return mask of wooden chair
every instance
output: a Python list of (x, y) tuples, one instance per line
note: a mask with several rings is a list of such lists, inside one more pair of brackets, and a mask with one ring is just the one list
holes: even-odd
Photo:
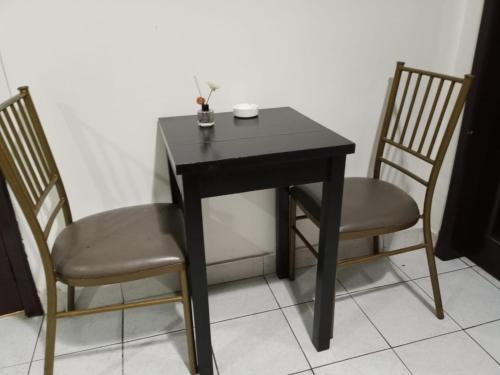
[[(465, 102), (473, 78), (470, 74), (461, 78), (405, 67), (403, 62), (398, 62), (391, 88), (377, 149), (373, 178), (345, 178), (343, 190), (343, 200), (340, 233), (340, 240), (374, 237), (373, 246), (373, 254), (338, 261), (338, 266), (345, 266), (425, 248), (432, 285), (437, 318), (444, 318), (431, 232), (431, 211), (433, 195), (440, 169), (453, 133)], [(317, 252), (297, 228), (296, 221), (308, 218), (319, 227), (321, 211), (322, 185), (318, 183), (291, 187), (290, 192), (290, 278), (294, 280), (295, 264), (295, 233), (305, 243), (307, 248), (317, 257)], [(418, 244), (390, 251), (379, 251), (379, 236), (415, 226), (419, 219), (423, 219), (423, 242)], [(407, 193), (393, 184), (380, 179), (382, 163), (408, 176), (425, 187), (422, 215), (415, 200)], [(385, 155), (384, 151), (392, 151), (401, 152), (412, 157), (426, 165), (428, 174), (425, 178), (405, 168)], [(296, 210), (297, 204), (305, 214), (297, 217)], [(405, 81), (401, 91), (400, 81)]]
[[(190, 372), (197, 373), (190, 300), (183, 253), (184, 245), (183, 215), (178, 208), (170, 204), (153, 204), (123, 208), (93, 215), (73, 222), (70, 208), (63, 183), (27, 87), (20, 87), (18, 94), (0, 105), (0, 167), (25, 216), (36, 241), (44, 269), (47, 290), (46, 337), (44, 375), (53, 375), (56, 326), (56, 319), (173, 302), (183, 302), (186, 328)], [(171, 296), (93, 308), (75, 309), (74, 302), (75, 286), (94, 286), (126, 282), (173, 272), (179, 273), (181, 292)], [(47, 241), (56, 217), (62, 210), (66, 226), (58, 236), (50, 252)], [(57, 280), (68, 285), (68, 311), (58, 312), (56, 284)], [(58, 200), (45, 223), (41, 223), (40, 212), (50, 193), (57, 192)]]

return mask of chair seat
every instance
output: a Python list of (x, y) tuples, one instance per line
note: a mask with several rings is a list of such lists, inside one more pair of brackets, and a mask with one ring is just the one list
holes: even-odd
[(145, 205), (122, 208), (93, 215), (74, 222), (65, 228), (58, 236), (53, 246), (52, 255), (55, 272), (64, 279), (86, 279), (115, 277), (177, 264), (185, 262), (182, 249), (185, 249), (183, 216), (180, 209), (170, 204), (150, 204)]
[[(356, 232), (376, 232), (375, 234), (387, 233), (413, 226), (419, 220), (419, 209), (413, 198), (400, 188), (390, 183), (376, 179), (356, 177), (352, 178), (345, 178), (340, 232), (346, 237), (355, 237)], [(291, 189), (292, 196), (318, 221), (320, 220), (322, 189), (322, 183), (315, 183), (296, 186)], [(350, 233), (353, 236), (345, 236)]]

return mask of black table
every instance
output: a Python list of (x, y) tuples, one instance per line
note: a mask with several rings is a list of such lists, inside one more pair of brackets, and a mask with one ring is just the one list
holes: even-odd
[(199, 128), (195, 116), (160, 118), (159, 125), (168, 151), (170, 180), (173, 202), (183, 208), (185, 217), (187, 248), (187, 260), (193, 305), (200, 375), (213, 375), (212, 356), (201, 198), (272, 188), (276, 188), (276, 271), (279, 278), (288, 278), (289, 245), (288, 215), (289, 209), (288, 188), (292, 185), (316, 182), (323, 182), (323, 210), (321, 216), (313, 332), (312, 340), (318, 351), (329, 349), (334, 302), (336, 268), (343, 183), (346, 154), (353, 153), (355, 148), (353, 143), (288, 107), (261, 110), (258, 118), (249, 119), (235, 119), (231, 113), (215, 114), (215, 126), (211, 128)]

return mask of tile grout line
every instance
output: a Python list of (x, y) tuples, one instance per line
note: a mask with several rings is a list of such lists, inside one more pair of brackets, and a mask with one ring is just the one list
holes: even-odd
[[(403, 346), (409, 345), (418, 342), (424, 341), (438, 337), (459, 332), (466, 330), (459, 325), (460, 329), (459, 330), (446, 333), (411, 342), (395, 346), (388, 349), (384, 349), (382, 350), (364, 354), (362, 355), (344, 359), (345, 360), (330, 363), (320, 366), (314, 367), (317, 368), (327, 366), (332, 364), (341, 362), (349, 360), (367, 355), (383, 351), (392, 349)], [(252, 314), (236, 317), (216, 322), (210, 324), (214, 324), (222, 322), (250, 316), (278, 310), (282, 310), (287, 307), (297, 306), (299, 305), (306, 304), (312, 302), (312, 300), (307, 301), (294, 304), (285, 306), (280, 306), (272, 289), (269, 284), (267, 279), (264, 275), (263, 277), (279, 307), (276, 309), (269, 310)], [(423, 289), (416, 283), (412, 281), (425, 278), (427, 277), (421, 277), (419, 278), (411, 279), (397, 283), (396, 284), (408, 283), (416, 284), (419, 289)], [(380, 288), (389, 287), (393, 284), (386, 285), (374, 288), (370, 288), (358, 291), (355, 292), (356, 293)], [(473, 267), (471, 266), (467, 266), (467, 267), (459, 269), (446, 272), (444, 273), (449, 273)], [(495, 319), (494, 321), (482, 323), (477, 325), (478, 326), (490, 323), (496, 321)], [(396, 353), (395, 354), (410, 372), (406, 365)], [(352, 292), (350, 292), (346, 289), (348, 295), (352, 298)], [(309, 370), (314, 372), (314, 368), (310, 368)], [(430, 297), (427, 293), (423, 290), (424, 293)], [(385, 341), (385, 336), (381, 335), (384, 339)], [(299, 348), (300, 346), (302, 351), (302, 349), (299, 342)], [(401, 271), (406, 274), (402, 269)], [(308, 361), (307, 358), (306, 356), (306, 361)], [(359, 307), (363, 312), (365, 312)], [(467, 328), (472, 328), (471, 326)], [(400, 268), (397, 265), (395, 266)], [(288, 319), (287, 322), (289, 324)], [(373, 322), (369, 321), (373, 324)], [(215, 354), (214, 359), (215, 361)], [(342, 283), (341, 284), (343, 287)], [(286, 315), (285, 318), (286, 320)], [(217, 361), (216, 364), (217, 366)]]
[[(394, 353), (400, 360), (410, 373), (412, 374), (412, 372), (394, 349), (400, 347), (406, 346), (412, 344), (432, 339), (443, 336), (460, 332), (464, 332), (468, 336), (485, 352), (498, 364), (500, 365), (500, 363), (485, 349), (466, 331), (473, 327), (464, 328), (445, 310), (446, 315), (461, 329), (433, 336), (419, 340), (414, 341), (394, 346), (390, 345), (391, 349)], [(415, 285), (419, 289), (433, 301), (435, 300), (428, 293), (413, 280), (409, 280), (405, 283), (410, 283)], [(358, 306), (363, 312), (369, 321), (375, 326), (374, 324), (359, 304), (355, 301)], [(476, 325), (477, 326), (487, 324), (492, 322), (487, 322)], [(453, 272), (466, 269), (465, 268), (456, 270), (449, 272)], [(380, 335), (385, 338), (379, 330)], [(500, 321), (499, 319), (492, 321)], [(472, 268), (471, 266), (466, 268)], [(378, 330), (379, 329), (375, 327)]]
[[(411, 375), (413, 375), (413, 373), (409, 368), (407, 365), (400, 357), (396, 352), (393, 347), (388, 340), (382, 333), (379, 329), (371, 319), (351, 293), (348, 290), (348, 294), (358, 308), (376, 330), (379, 334), (384, 340), (389, 347), (389, 351), (390, 349), (396, 356), (404, 366)], [(339, 284), (347, 290), (347, 289), (344, 284), (340, 281), (339, 280)]]
[[(270, 273), (268, 274), (260, 274), (239, 279), (220, 282), (208, 285), (208, 289), (226, 284), (230, 284), (242, 281), (245, 281), (253, 279), (263, 278), (267, 275), (270, 275), (274, 273)], [(125, 298), (125, 292), (123, 295), (124, 300), (128, 303), (132, 302), (136, 302), (159, 297), (172, 295), (180, 291), (178, 290), (165, 293), (151, 294), (139, 298), (135, 298), (129, 299)], [(305, 266), (301, 268), (310, 267), (311, 266)]]
[[(387, 257), (391, 264), (393, 265), (406, 276), (409, 280), (403, 280), (378, 286), (371, 287), (360, 289), (354, 291), (350, 291), (344, 287), (347, 293), (340, 294), (336, 296), (338, 297), (344, 295), (344, 294), (355, 293), (370, 291), (400, 284), (403, 284), (411, 281), (415, 281), (425, 279), (431, 276), (421, 276), (414, 278), (410, 277), (407, 273), (396, 264), (391, 261), (391, 257)], [(465, 267), (448, 271), (443, 271), (445, 272), (438, 273), (438, 276), (451, 273), (465, 270), (474, 267), (468, 265), (464, 262)], [(305, 268), (312, 268), (317, 266), (315, 264), (310, 266), (299, 267), (296, 269)], [(296, 304), (290, 304), (292, 305), (280, 306), (282, 308), (298, 305)], [(314, 301), (314, 299), (309, 300), (305, 301), (298, 304)], [(267, 282), (267, 278), (265, 274), (264, 277)], [(335, 279), (340, 282), (339, 278)], [(272, 273), (267, 275), (273, 275)]]
[[(500, 318), (496, 319), (486, 322), (481, 323), (468, 327), (463, 327), (450, 313), (445, 310), (443, 305), (443, 310), (446, 315), (461, 329), (450, 333), (455, 333), (460, 331), (464, 331), (467, 335), (468, 334), (467, 330), (473, 328), (494, 322), (500, 321)], [(453, 272), (462, 271), (470, 268), (477, 274), (487, 281), (491, 284), (498, 289), (500, 289), (493, 284), (489, 280), (474, 269), (475, 266), (467, 266), (469, 267), (450, 271), (444, 273), (449, 273)], [(416, 282), (414, 281), (424, 279), (423, 278), (410, 280), (411, 282), (433, 301), (434, 301), (434, 297), (430, 295), (427, 291)], [(491, 356), (489, 352), (488, 352), (478, 343), (479, 346)], [(438, 274), (438, 278), (439, 276), (442, 274)], [(425, 277), (429, 279), (429, 276)], [(439, 337), (440, 335), (433, 337)], [(467, 263), (461, 261), (465, 264)], [(494, 361), (499, 363), (496, 360)]]
[[(122, 310), (122, 322), (121, 326), (122, 334), (121, 342), (117, 342), (109, 344), (94, 346), (96, 347), (91, 347), (81, 350), (70, 351), (70, 352), (54, 355), (55, 359), (62, 357), (71, 356), (76, 354), (81, 353), (92, 351), (119, 345), (120, 343), (122, 346), (122, 364), (123, 362), (123, 343), (124, 321), (124, 310)], [(45, 360), (45, 354), (42, 358), (35, 360), (34, 355), (36, 354), (36, 350), (43, 325), (44, 320), (45, 322), (45, 314), (42, 320), (42, 324), (40, 325), (39, 336), (33, 352), (32, 360), (30, 362), (29, 371), (31, 371), (31, 366), (33, 362), (39, 362)], [(124, 301), (123, 292), (122, 295), (122, 302)], [(121, 289), (121, 283), (120, 285), (120, 291)], [(57, 340), (56, 343), (57, 346)], [(122, 373), (123, 374), (123, 369)]]
[(463, 331), (462, 329), (458, 329), (456, 330), (444, 333), (421, 339), (393, 346), (393, 349), (395, 349), (421, 342), (437, 338), (448, 335), (454, 334)]
[[(392, 350), (408, 371), (412, 374), (412, 372), (405, 363), (393, 349), (419, 342), (428, 340), (446, 335), (456, 333), (462, 331), (466, 331), (453, 319), (452, 319), (457, 325), (460, 328), (457, 330), (417, 340), (394, 346), (391, 346), (373, 323), (367, 316), (367, 318), (379, 333), (384, 340), (389, 344), (389, 348), (364, 354), (359, 356), (350, 357), (340, 361), (336, 361), (310, 369), (314, 372), (314, 368), (318, 368), (353, 359), (363, 356), (387, 350)], [(337, 280), (346, 291), (346, 294), (340, 295), (342, 296), (347, 294), (354, 300), (356, 304), (361, 310), (366, 317), (366, 313), (357, 303), (352, 294), (355, 294), (368, 291), (372, 291), (376, 289), (386, 288), (402, 284), (415, 284), (418, 288), (423, 290), (424, 294), (428, 296), (433, 301), (432, 297), (416, 283), (413, 281), (421, 279), (428, 278), (429, 276), (420, 277), (416, 278), (412, 278), (398, 266), (391, 262), (395, 266), (409, 278), (403, 281), (366, 289), (358, 290), (351, 292), (346, 288), (338, 278)], [(468, 265), (463, 261), (466, 267), (440, 273), (439, 275), (463, 270), (474, 267)], [(313, 300), (308, 301), (281, 307), (279, 308), (282, 309), (288, 307), (296, 306), (312, 302)], [(479, 325), (490, 323), (490, 322), (480, 323)], [(307, 266), (311, 268), (315, 266)], [(447, 314), (450, 318), (449, 314)]]
[[(265, 275), (261, 276), (251, 277), (242, 280), (256, 279), (262, 277), (266, 282), (271, 292), (279, 307), (275, 309), (268, 310), (246, 315), (226, 319), (211, 323), (211, 324), (215, 324), (236, 319), (264, 313), (274, 311), (285, 308), (309, 303), (314, 300), (310, 300), (284, 306), (281, 306), (278, 302), (269, 284), (269, 282)], [(371, 288), (363, 289), (351, 292), (346, 289), (346, 293), (339, 296), (347, 294), (360, 293), (367, 291), (389, 287), (400, 284), (414, 282), (412, 281), (428, 278), (428, 276), (420, 277), (412, 279), (396, 264), (390, 262), (395, 266), (409, 278), (409, 280), (399, 282), (380, 286)], [(157, 334), (130, 340), (126, 340), (126, 342), (134, 341), (182, 331), (182, 329)], [(460, 271), (468, 268), (472, 268), (473, 266), (466, 265), (466, 267), (441, 273), (442, 274)], [(237, 280), (221, 283), (216, 285), (233, 283), (241, 280)], [(472, 327), (463, 328), (457, 323), (461, 330), (472, 328)], [(436, 334), (436, 336), (432, 336), (425, 339), (428, 339), (441, 336)], [(487, 322), (476, 325), (476, 326), (486, 324), (491, 322)], [(315, 266), (306, 266), (300, 268), (309, 268)], [(425, 290), (422, 291), (432, 299)], [(419, 289), (423, 289), (416, 283), (412, 284), (416, 284)], [(403, 344), (404, 346), (413, 342)], [(455, 323), (457, 322), (453, 319)], [(497, 320), (493, 320), (492, 322)], [(421, 340), (417, 340), (416, 342)]]
[[(438, 272), (438, 276), (452, 273), (456, 272), (461, 271), (472, 268), (472, 266), (465, 266), (465, 267), (452, 270), (448, 271)], [(416, 278), (412, 278), (407, 275), (403, 270), (396, 265), (403, 273), (409, 277), (409, 280), (410, 281), (415, 281), (424, 279), (430, 277), (430, 275), (417, 277)]]
[(217, 374), (218, 375), (220, 375), (220, 372), (218, 364), (213, 347), (212, 348), (212, 353), (213, 359), (215, 366)]
[[(164, 336), (172, 334), (177, 334), (186, 330), (184, 328), (182, 329), (174, 330), (172, 331), (159, 333), (142, 337), (139, 337), (126, 340), (123, 341), (124, 344), (127, 344), (142, 340), (156, 338), (160, 336)], [(115, 344), (110, 344), (113, 345), (117, 345)], [(109, 346), (111, 345), (107, 345), (105, 346)]]
[[(454, 333), (460, 332), (470, 328), (465, 328), (454, 319), (443, 307), (443, 310), (447, 317), (451, 319), (455, 323), (459, 329), (452, 331), (425, 338), (398, 345), (393, 346), (392, 348), (396, 348), (423, 341), (443, 336)], [(413, 280), (409, 280), (406, 282), (414, 285), (424, 293), (430, 300), (434, 302), (434, 298), (428, 293), (417, 283)], [(490, 322), (480, 323), (479, 325), (486, 324)], [(450, 272), (455, 272), (454, 270)], [(455, 270), (458, 271), (460, 270)]]
[(394, 354), (400, 361), (407, 370), (409, 373), (409, 374), (413, 375), (413, 373), (406, 363), (403, 360), (394, 348), (391, 348), (391, 350)]
[[(446, 315), (456, 324), (459, 329), (458, 329), (448, 332), (436, 335), (413, 341), (407, 342), (406, 343), (392, 346), (390, 347), (393, 349), (401, 347), (420, 342), (432, 339), (451, 334), (460, 332), (466, 330), (457, 322), (445, 311)], [(424, 290), (416, 283), (413, 282), (413, 280), (408, 280), (407, 283), (411, 283), (414, 284), (425, 293), (425, 295), (433, 301), (433, 298)], [(482, 323), (477, 326), (482, 325), (490, 323), (491, 322), (485, 322), (487, 323)], [(361, 306), (360, 305), (360, 309), (364, 312)], [(500, 319), (496, 319), (498, 320), (493, 320), (496, 321), (500, 321)]]
[[(32, 365), (35, 355), (37, 346), (40, 339), (41, 333), (43, 328), (43, 324), (45, 320), (45, 315), (43, 315), (41, 321), (37, 337), (33, 351), (29, 364), (27, 374), (28, 375), (30, 374)], [(45, 357), (44, 355), (44, 359), (45, 361)]]
[(245, 315), (229, 318), (225, 319), (210, 323), (210, 325), (213, 325), (239, 319), (262, 314), (270, 312), (273, 312), (281, 309), (278, 304), (278, 307), (276, 308), (271, 309), (263, 311), (261, 311)]
[(9, 369), (20, 366), (27, 366), (31, 363), (28, 361), (24, 361), (26, 362), (15, 363), (17, 364), (12, 364), (5, 366), (2, 365), (0, 368), (1, 371), (8, 369)]
[[(350, 292), (348, 290), (348, 295), (362, 313), (385, 341), (389, 348), (392, 348), (391, 344), (389, 342), (385, 337), (380, 331), (378, 328), (369, 317), (365, 311), (364, 311), (356, 300)], [(347, 290), (344, 284), (340, 281), (339, 280), (339, 284)]]
[[(291, 332), (295, 339), (297, 344), (301, 351), (309, 367), (309, 370), (313, 370), (310, 362), (301, 345), (295, 333), (292, 328), (290, 323), (287, 318), (281, 307), (278, 307), (287, 324)], [(268, 288), (276, 302), (278, 306), (281, 306), (280, 305), (272, 289), (269, 284), (268, 280), (264, 277), (264, 279)], [(299, 373), (307, 370), (303, 370), (298, 372)]]
[[(114, 342), (116, 343), (102, 345), (94, 347), (87, 348), (82, 350), (78, 350), (60, 354), (56, 355), (55, 356), (56, 360), (58, 358), (72, 356), (76, 354), (103, 349), (122, 344), (119, 342)], [(37, 362), (44, 361), (45, 357), (31, 361), (33, 362)], [(22, 363), (24, 364), (28, 363), (26, 362), (27, 363)]]
[[(345, 362), (350, 360), (385, 351), (393, 349), (389, 343), (387, 343), (390, 347), (378, 350), (376, 350), (371, 352), (365, 353), (351, 357), (346, 358), (336, 361), (330, 362), (311, 368), (314, 374), (314, 369), (315, 369), (332, 365), (338, 363)], [(394, 347), (397, 347), (415, 343), (416, 342), (427, 340), (436, 337), (442, 336), (449, 333), (455, 333), (461, 331), (457, 329), (457, 331), (445, 333), (445, 334), (429, 337), (423, 339), (410, 342)], [(314, 301), (312, 299), (311, 301), (303, 302), (293, 305), (286, 306), (286, 308), (308, 304)], [(355, 299), (348, 294), (350, 293), (346, 293), (335, 297), (349, 297)], [(387, 342), (384, 336), (380, 334), (383, 339)], [(406, 364), (402, 361), (405, 368), (407, 368)], [(368, 319), (373, 326), (375, 324)], [(413, 373), (408, 369), (411, 375)], [(377, 327), (374, 328), (378, 331)], [(362, 311), (364, 315), (364, 311), (362, 310)]]
[[(410, 281), (418, 280), (430, 277), (430, 275), (415, 277), (412, 278), (407, 272), (391, 259), (395, 256), (389, 256), (385, 258), (388, 258), (389, 262), (393, 265), (405, 275)], [(462, 263), (464, 264), (464, 267), (455, 269), (454, 270), (439, 272), (438, 270), (438, 276), (442, 274), (445, 274), (462, 270), (469, 268), (473, 268), (458, 258), (455, 259), (457, 259)]]
[[(309, 303), (313, 301), (313, 300), (306, 301), (285, 306), (281, 306), (278, 301), (273, 291), (265, 274), (244, 279), (240, 279), (244, 280), (256, 278), (263, 277), (279, 307), (276, 309), (268, 310), (252, 314), (245, 315), (227, 319), (212, 323), (210, 324), (215, 324), (230, 320), (234, 320), (240, 318), (256, 315), (264, 313), (278, 310), (278, 309), (282, 311), (285, 308)], [(387, 287), (398, 284), (408, 283), (416, 284), (419, 289), (423, 290), (423, 292), (433, 300), (418, 284), (413, 281), (418, 280), (424, 279), (430, 276), (424, 276), (415, 278), (411, 278), (406, 272), (393, 262), (390, 262), (395, 266), (404, 274), (408, 277), (408, 280), (402, 281), (397, 283), (389, 284), (378, 287), (363, 289), (355, 292), (356, 293), (377, 289)], [(454, 319), (452, 319), (460, 328), (459, 330), (446, 333), (411, 342), (392, 347), (389, 345), (391, 349), (400, 360), (407, 369), (411, 372), (406, 365), (397, 354), (393, 349), (399, 347), (409, 345), (414, 343), (423, 341), (446, 335), (462, 331), (466, 331), (466, 328), (462, 328)], [(454, 270), (443, 272), (438, 275), (464, 270), (475, 266), (470, 266), (463, 262), (465, 267)], [(331, 364), (345, 361), (356, 358), (361, 356), (356, 356), (339, 361), (330, 363), (315, 368), (331, 365)], [(216, 285), (236, 282), (240, 280), (236, 280), (235, 280), (217, 284), (213, 284)], [(390, 349), (384, 349), (379, 351), (368, 353), (361, 355), (362, 356), (371, 354)], [(348, 295), (355, 300), (352, 296), (354, 292), (350, 292), (345, 288)], [(475, 326), (487, 324), (498, 320), (492, 320), (494, 321), (482, 323)], [(475, 270), (474, 271), (489, 282), (492, 283), (485, 278)], [(313, 267), (315, 266), (305, 266), (300, 268), (306, 268)], [(285, 315), (285, 318), (290, 328), (291, 327)], [(309, 370), (314, 372), (314, 368), (311, 367)], [(309, 362), (307, 358), (304, 353), (306, 361)], [(356, 303), (360, 309), (364, 312), (358, 304)], [(374, 325), (372, 321), (367, 317), (372, 324)], [(172, 331), (169, 333), (177, 332), (179, 331)], [(303, 353), (302, 347), (298, 343)], [(380, 335), (387, 341), (382, 334)], [(467, 329), (475, 327), (468, 327)], [(491, 356), (486, 350), (487, 354)], [(295, 336), (293, 329), (292, 332)], [(216, 360), (214, 354), (214, 360)], [(483, 350), (483, 348), (478, 344)], [(297, 338), (295, 337), (297, 341), (298, 342)], [(217, 367), (217, 361), (216, 364)]]
[(318, 369), (336, 364), (337, 364), (341, 363), (360, 358), (374, 354), (379, 353), (390, 350), (390, 348), (386, 348), (384, 349), (376, 350), (351, 357), (345, 358), (340, 360), (327, 363), (313, 367), (312, 370)]
[[(282, 309), (280, 309), (280, 311), (285, 320), (286, 321), (289, 328), (296, 341), (296, 342), (302, 353), (306, 362), (309, 367), (308, 371), (309, 370), (312, 370), (312, 367), (298, 339), (295, 333), (292, 328), (290, 323), (287, 318)], [(303, 372), (308, 370), (303, 370), (302, 370), (297, 373)]]
[(313, 374), (314, 375), (314, 373), (313, 369), (308, 369), (310, 370), (304, 370), (300, 371), (287, 374), (288, 375), (298, 375), (308, 372), (312, 372)]
[[(383, 349), (370, 352), (355, 356), (347, 358), (337, 361), (330, 362), (319, 366), (313, 367), (310, 370), (315, 374), (314, 369), (329, 366), (333, 364), (344, 362), (354, 359), (381, 352), (394, 349), (391, 346), (370, 319), (367, 316), (367, 318), (374, 327), (380, 334), (389, 347)], [(410, 374), (414, 374), (411, 371), (396, 353), (394, 353), (403, 364)], [(302, 302), (294, 305), (286, 306), (288, 307), (297, 306), (309, 303), (313, 301), (306, 302)], [(354, 298), (348, 293), (335, 297), (341, 297), (348, 296), (354, 300)], [(338, 280), (337, 280), (341, 286), (345, 288), (343, 284)], [(426, 338), (418, 341), (428, 340), (429, 338)], [(402, 344), (407, 345), (413, 343), (413, 342)], [(359, 307), (365, 316), (366, 315), (363, 310)], [(430, 338), (439, 337), (438, 336), (434, 336)], [(357, 305), (356, 301), (354, 301), (356, 304)], [(459, 331), (454, 331), (457, 332)], [(300, 342), (299, 345), (300, 347)]]
[[(500, 362), (498, 361), (484, 348), (468, 333), (466, 329), (461, 329), (454, 331), (445, 333), (435, 336), (408, 343), (403, 344), (393, 347), (396, 348), (407, 346), (416, 343), (425, 341), (444, 336), (449, 335), (455, 334), (460, 332), (464, 332), (477, 346), (481, 349), (498, 365), (500, 365)], [(489, 323), (484, 323), (480, 325), (487, 324)]]
[(499, 318), (489, 321), (477, 324), (464, 328), (464, 330), (467, 330), (478, 327), (488, 324), (498, 322), (500, 322), (500, 318)]
[[(492, 321), (486, 322), (469, 327), (465, 328), (456, 321), (455, 320), (452, 316), (448, 314), (452, 320), (456, 323), (467, 336), (478, 346), (496, 363), (500, 366), (500, 362), (473, 337), (468, 331), (470, 329), (474, 328), (494, 322), (500, 321), (500, 319), (497, 319)], [(482, 278), (498, 289), (500, 289), (489, 280), (474, 269), (475, 266), (471, 266), (470, 268), (477, 274)]]
[[(482, 277), (483, 279), (487, 281), (496, 288), (499, 289), (500, 289), (500, 287), (498, 286), (475, 269), (475, 267), (478, 267), (482, 269), (481, 267), (477, 266), (471, 266), (472, 270)], [(485, 272), (487, 271), (482, 270)]]
[[(377, 290), (378, 289), (389, 287), (415, 281), (425, 279), (430, 277), (428, 276), (424, 276), (416, 278), (412, 278), (410, 277), (396, 265), (395, 264), (393, 265), (399, 269), (407, 278), (408, 276), (408, 280), (403, 280), (382, 285), (371, 287), (350, 291), (346, 289), (347, 294), (348, 293), (360, 293)], [(443, 272), (438, 274), (438, 276), (451, 273), (465, 270), (472, 267), (464, 267), (466, 268), (462, 268), (454, 270)], [(341, 279), (337, 279), (338, 282)]]
[[(442, 303), (443, 305), (443, 313), (451, 319), (460, 329), (461, 330), (465, 330), (465, 329), (444, 307), (444, 303)], [(412, 284), (416, 286), (419, 289), (433, 301), (435, 305), (435, 303), (434, 297), (432, 294), (432, 296), (422, 287), (417, 283), (413, 281), (412, 280)], [(440, 294), (441, 292), (441, 283), (439, 286)], [(439, 274), (438, 277), (439, 279)]]
[[(214, 324), (226, 321), (250, 316), (278, 310), (282, 310), (283, 308), (301, 305), (302, 304), (310, 303), (312, 300), (307, 301), (294, 304), (287, 306), (280, 306), (273, 292), (265, 275), (251, 277), (245, 279), (249, 279), (263, 277), (279, 307), (276, 309), (269, 310), (247, 315), (241, 316), (220, 321), (212, 323), (210, 324)], [(428, 278), (428, 276), (411, 279), (401, 268), (392, 262), (391, 263), (393, 264), (405, 274), (409, 277), (409, 280), (397, 283), (389, 284), (378, 287), (364, 289), (354, 292), (350, 292), (346, 289), (347, 294), (353, 298), (351, 293), (357, 293), (387, 287), (394, 285), (405, 283), (410, 283), (414, 284), (432, 299), (427, 292), (416, 283), (413, 281)], [(471, 327), (463, 328), (448, 314), (453, 321), (458, 324), (461, 329), (456, 331), (450, 332), (416, 341), (403, 344), (396, 347), (407, 345), (417, 342), (426, 340), (461, 331), (465, 331), (468, 336), (470, 336), (465, 330), (493, 322), (500, 320), (500, 319), (494, 320), (487, 322), (481, 323)], [(43, 328), (44, 316), (40, 325), (40, 326), (36, 343), (33, 352), (31, 362), (30, 360), (29, 365), (28, 374), (31, 369), (32, 364), (37, 347), (39, 343), (39, 339)], [(67, 355), (106, 347), (115, 345), (117, 344), (109, 344), (98, 347), (90, 348), (85, 350), (67, 353), (57, 356), (58, 357)], [(449, 273), (467, 269), (472, 267), (475, 273), (479, 274), (480, 276), (491, 284), (491, 282), (478, 272), (471, 266), (467, 265), (467, 267), (462, 268), (455, 270), (444, 272), (440, 274)], [(124, 316), (122, 316), (122, 365), (124, 360), (123, 349), (125, 341), (123, 332), (124, 328)], [(139, 340), (144, 339), (149, 337), (153, 337), (176, 332), (183, 331), (181, 329), (142, 338), (127, 341), (127, 342)], [(471, 337), (474, 341), (477, 344), (489, 355), (491, 356), (486, 350)], [(124, 298), (123, 290), (121, 288), (122, 294), (122, 298)], [(346, 360), (357, 358), (355, 357), (345, 359)], [(307, 268), (312, 266), (306, 266), (300, 268)], [(225, 283), (237, 282), (236, 281), (230, 281)], [(341, 361), (337, 361), (331, 363), (343, 362)], [(122, 374), (124, 371), (124, 367), (122, 367)], [(382, 334), (382, 336), (385, 341), (385, 337)], [(311, 368), (309, 369), (313, 371), (315, 369)], [(299, 347), (302, 349), (299, 342)], [(290, 326), (288, 319), (287, 322)], [(368, 353), (364, 355), (372, 354)], [(496, 364), (498, 362), (495, 360)], [(369, 321), (373, 324), (373, 322)], [(215, 355), (214, 358), (215, 361)]]
[(402, 285), (413, 280), (406, 280), (404, 281), (400, 281), (383, 285), (368, 288), (364, 289), (360, 289), (349, 291), (347, 291), (347, 294), (358, 294), (375, 291), (381, 289), (393, 287)]
[(500, 365), (500, 362), (496, 359), (495, 359), (493, 355), (488, 352), (475, 338), (466, 330), (464, 330), (464, 333), (477, 345), (498, 365)]

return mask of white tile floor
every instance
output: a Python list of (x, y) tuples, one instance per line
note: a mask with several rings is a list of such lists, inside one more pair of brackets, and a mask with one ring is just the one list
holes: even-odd
[[(440, 321), (433, 314), (433, 301), (424, 255), (419, 252), (340, 271), (337, 285), (335, 335), (330, 350), (319, 353), (315, 351), (310, 339), (313, 314), (315, 267), (298, 269), (296, 281), (278, 280), (274, 274), (210, 287), (210, 302), (215, 369), (219, 375), (267, 374), (272, 375), (365, 375), (500, 374), (500, 283), (471, 262), (464, 259), (438, 263), (446, 317)], [(169, 374), (180, 375), (189, 374), (186, 366), (187, 354), (181, 306), (165, 305), (116, 313), (61, 320), (57, 337), (56, 374), (94, 375)], [(0, 375), (43, 375), (43, 322), (41, 318), (26, 319), (16, 315), (0, 319)], [(127, 285), (78, 291), (78, 304), (88, 306), (161, 294), (167, 292), (164, 281), (147, 281), (143, 285), (135, 282)]]

